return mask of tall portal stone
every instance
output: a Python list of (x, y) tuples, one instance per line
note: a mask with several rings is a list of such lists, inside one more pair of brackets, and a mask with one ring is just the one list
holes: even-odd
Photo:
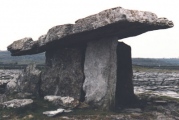
[(111, 109), (115, 107), (115, 91), (117, 79), (117, 52), (116, 54), (117, 48), (117, 38), (113, 37), (115, 38), (108, 38), (97, 41), (93, 41), (88, 43), (87, 46), (85, 59), (84, 68), (85, 80), (83, 85), (83, 89), (86, 94), (85, 98), (86, 102), (95, 107), (99, 107), (101, 109), (107, 109), (105, 110)]
[(117, 52), (117, 76), (116, 93), (115, 97), (116, 103), (116, 108), (118, 107), (127, 106), (133, 104), (135, 101), (135, 97), (133, 89), (133, 85), (132, 78), (133, 74), (132, 67), (131, 50), (131, 47), (122, 42), (120, 42), (118, 43)]
[(86, 51), (85, 61), (84, 68), (85, 77), (85, 81), (83, 85), (83, 88), (86, 94), (85, 98), (86, 102), (97, 108), (102, 109), (109, 110), (109, 109), (113, 110), (122, 105), (127, 104), (133, 100), (135, 96), (133, 91), (132, 76), (132, 69), (131, 52), (131, 47), (121, 42), (118, 43), (117, 38), (108, 38), (110, 39), (101, 40), (93, 42), (88, 43)]
[(50, 50), (46, 52), (46, 68), (45, 72), (42, 73), (41, 88), (42, 94), (45, 95), (50, 95), (69, 96), (79, 100), (81, 95), (80, 94), (82, 89), (82, 85), (84, 80), (83, 68), (84, 58), (84, 52), (85, 47), (72, 47), (66, 48), (68, 47), (64, 48), (61, 48)]

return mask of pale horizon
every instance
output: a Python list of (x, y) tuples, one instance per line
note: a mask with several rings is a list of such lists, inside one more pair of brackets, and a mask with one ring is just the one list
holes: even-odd
[(86, 17), (90, 15), (95, 14), (101, 11), (115, 7), (122, 7), (126, 9), (130, 9), (153, 12), (159, 16), (157, 17), (165, 17), (173, 21), (175, 27), (168, 29), (152, 31), (142, 34), (138, 36), (127, 38), (120, 40), (124, 42), (132, 47), (132, 57), (135, 58), (179, 58), (179, 42), (178, 38), (179, 26), (178, 27), (179, 20), (179, 16), (176, 15), (179, 10), (178, 4), (177, 0), (172, 0), (172, 2), (165, 0), (156, 0), (158, 1), (152, 0), (148, 1), (140, 0), (113, 0), (112, 2), (109, 0), (103, 0), (94, 1), (96, 0), (87, 1), (77, 0), (73, 1), (67, 0), (52, 0), (54, 1), (48, 0), (44, 1), (40, 0), (32, 0), (28, 1), (20, 0), (2, 0), (0, 3), (0, 14), (1, 18), (0, 23), (0, 50), (6, 50), (8, 45), (10, 45), (13, 41), (21, 39), (25, 37), (31, 37), (36, 41), (40, 35), (46, 34), (48, 30), (54, 26), (63, 24), (74, 23), (78, 19)]

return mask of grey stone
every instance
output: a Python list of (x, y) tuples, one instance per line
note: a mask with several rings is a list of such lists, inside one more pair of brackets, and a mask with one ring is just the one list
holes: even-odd
[(4, 94), (0, 94), (0, 104), (6, 101), (7, 101), (7, 96)]
[(0, 94), (4, 94), (6, 91), (6, 87), (8, 83), (9, 82), (2, 83), (1, 81), (0, 88)]
[(83, 90), (84, 90), (86, 94), (85, 98), (86, 102), (90, 104), (92, 106), (98, 107), (101, 109), (114, 109), (122, 105), (128, 105), (133, 103), (135, 99), (134, 90), (133, 92), (132, 73), (131, 48), (127, 45), (122, 42), (118, 43), (116, 38), (108, 38), (108, 39), (90, 42), (88, 43), (86, 51), (85, 63), (84, 66), (85, 80), (83, 86)]
[(115, 101), (116, 107), (126, 106), (130, 106), (130, 105), (135, 103), (136, 102), (135, 99), (136, 98), (134, 94), (132, 77), (133, 75), (132, 65), (131, 52), (131, 47), (122, 42), (118, 42), (117, 51), (117, 78), (115, 98), (116, 99)]
[(44, 99), (49, 101), (56, 105), (57, 105), (64, 108), (68, 108), (72, 109), (78, 106), (79, 105), (79, 101), (74, 99), (73, 97), (65, 96), (67, 97), (55, 96), (51, 95), (49, 96), (45, 96)]
[(49, 51), (46, 52), (46, 70), (42, 73), (41, 84), (41, 91), (44, 96), (47, 95), (67, 96), (72, 97), (77, 100), (79, 100), (81, 96), (82, 85), (84, 80), (83, 66), (84, 60), (84, 54), (85, 48), (83, 47), (77, 46), (79, 47), (64, 48), (60, 48)]
[(33, 103), (33, 100), (31, 99), (12, 99), (14, 100), (7, 101), (2, 103), (3, 108), (4, 107), (11, 108), (16, 108), (23, 107), (32, 103)]
[(64, 109), (60, 109), (62, 108), (52, 111), (46, 111), (42, 113), (46, 115), (49, 117), (52, 117), (56, 115), (64, 112)]
[(41, 71), (37, 69), (36, 68), (36, 64), (31, 64), (29, 65), (28, 65), (24, 71), (22, 73), (18, 79), (17, 83), (18, 85), (18, 92), (25, 93), (30, 93), (34, 96), (38, 97), (40, 93), (39, 92), (40, 82), (39, 84), (41, 77)]
[(17, 81), (12, 81), (8, 82), (8, 83), (6, 87), (6, 94), (9, 93), (11, 94), (17, 92), (18, 90), (17, 85)]
[(108, 9), (101, 12), (76, 21), (75, 24), (71, 24), (59, 25), (54, 27), (49, 30), (47, 34), (40, 37), (39, 36), (39, 40), (33, 42), (31, 38), (26, 38), (16, 41), (10, 45), (9, 44), (8, 49), (14, 56), (30, 54), (34, 54), (46, 51), (51, 47), (58, 46), (62, 46), (76, 43), (80, 44), (79, 43), (91, 41), (101, 39), (108, 37), (112, 37), (114, 36), (120, 39), (132, 36), (135, 36), (146, 32), (149, 31), (161, 29), (164, 29), (173, 27), (173, 22), (168, 20), (165, 18), (159, 18), (153, 13), (144, 11), (130, 10), (125, 9), (120, 7), (115, 7), (117, 8)]
[(102, 39), (98, 41), (93, 41), (88, 43), (87, 46), (85, 60), (84, 66), (85, 80), (83, 85), (83, 89), (86, 94), (85, 99), (85, 101), (91, 105), (92, 106), (98, 107), (102, 109), (111, 109), (115, 107), (115, 93), (117, 78), (117, 42), (118, 44), (117, 38), (109, 38), (107, 39)]

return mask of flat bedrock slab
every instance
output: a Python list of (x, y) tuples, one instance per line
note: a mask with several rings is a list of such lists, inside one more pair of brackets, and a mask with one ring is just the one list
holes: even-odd
[(81, 43), (100, 39), (108, 37), (116, 37), (120, 39), (141, 34), (145, 32), (154, 30), (170, 28), (174, 26), (172, 21), (167, 20), (169, 19), (163, 18), (158, 18), (156, 14), (150, 12), (134, 10), (129, 10), (119, 7), (115, 7), (117, 8), (108, 9), (101, 12), (97, 14), (89, 16), (85, 18), (77, 20), (75, 24), (71, 24), (59, 25), (52, 28), (48, 31), (46, 35), (41, 35), (37, 41), (33, 41), (32, 38), (26, 38), (18, 40), (14, 42), (10, 45), (9, 44), (8, 49), (12, 54), (14, 56), (16, 56), (30, 54), (35, 54), (46, 51), (50, 48), (54, 46), (61, 46)]

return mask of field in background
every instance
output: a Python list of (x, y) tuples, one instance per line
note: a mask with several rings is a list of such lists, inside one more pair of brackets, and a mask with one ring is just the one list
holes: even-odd
[(39, 68), (42, 68), (44, 66), (45, 60), (45, 54), (43, 53), (38, 54), (34, 55), (17, 56), (11, 56), (10, 52), (6, 51), (0, 51), (0, 69), (24, 69), (27, 65), (32, 63), (36, 63)]
[[(41, 67), (45, 64), (45, 53), (42, 53), (34, 55), (16, 56), (12, 56), (11, 57), (10, 52), (6, 51), (0, 51), (0, 69), (21, 69), (25, 68), (28, 64), (33, 63), (39, 64), (37, 65)], [(174, 69), (179, 70), (179, 58), (167, 58), (169, 59), (161, 58), (157, 59), (151, 58), (132, 58), (132, 62), (135, 67), (144, 67), (151, 68), (168, 69)]]

